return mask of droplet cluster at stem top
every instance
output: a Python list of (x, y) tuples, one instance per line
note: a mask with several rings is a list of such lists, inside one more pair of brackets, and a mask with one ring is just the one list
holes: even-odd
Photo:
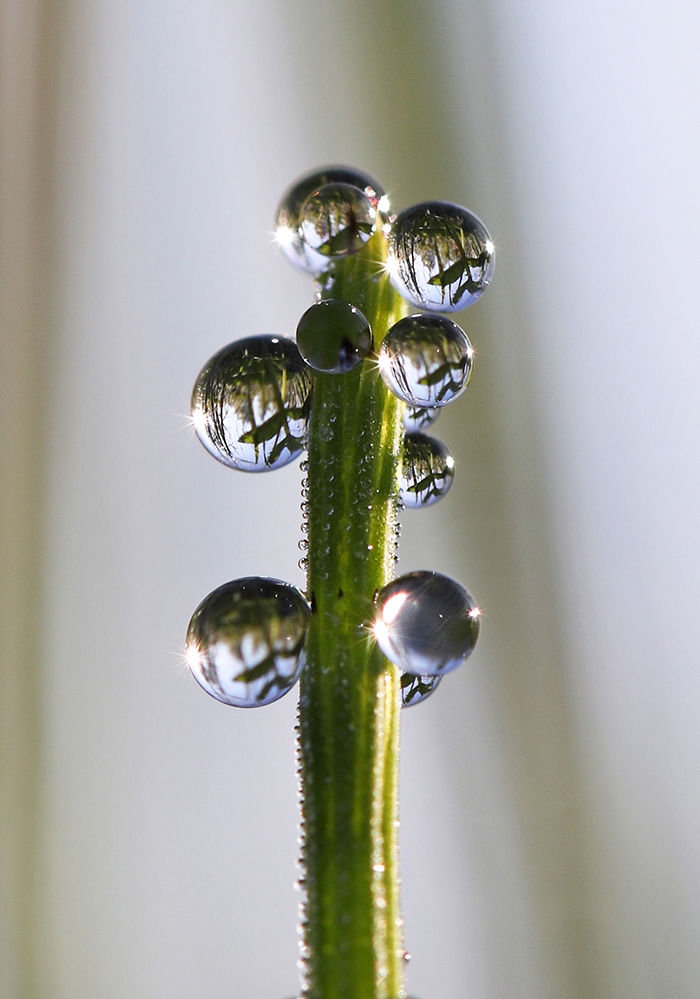
[[(298, 737), (303, 823), (302, 992), (316, 999), (401, 999), (405, 996), (397, 850), (399, 709), (424, 702), (443, 678), (471, 654), (479, 634), (480, 610), (462, 585), (433, 571), (413, 572), (394, 580), (399, 509), (427, 507), (445, 496), (454, 478), (454, 462), (446, 445), (424, 432), (465, 389), (473, 371), (473, 349), (462, 328), (442, 314), (475, 302), (493, 277), (494, 247), (482, 223), (466, 209), (445, 202), (425, 202), (392, 217), (384, 189), (370, 176), (348, 167), (329, 167), (302, 177), (286, 192), (276, 214), (276, 238), (290, 261), (317, 278), (320, 295), (299, 320), (295, 336), (252, 335), (221, 348), (200, 371), (192, 396), (192, 423), (205, 449), (236, 471), (270, 472), (308, 451), (303, 463), (301, 565), (307, 572), (306, 594), (278, 580), (249, 577), (224, 584), (204, 599), (192, 617), (187, 638), (187, 660), (198, 683), (219, 702), (240, 707), (262, 706), (289, 692), (301, 677)], [(408, 316), (406, 301), (428, 311)]]

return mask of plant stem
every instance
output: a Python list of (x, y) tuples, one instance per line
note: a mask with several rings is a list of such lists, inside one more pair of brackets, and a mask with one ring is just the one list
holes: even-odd
[[(306, 993), (314, 999), (399, 999), (403, 994), (403, 954), (398, 875), (398, 769), (400, 696), (398, 670), (381, 655), (366, 624), (372, 620), (374, 594), (393, 577), (398, 487), (403, 432), (400, 402), (387, 391), (370, 357), (354, 370), (341, 376), (315, 373), (309, 430), (308, 481), (308, 590), (314, 611), (307, 640), (307, 662), (301, 681), (299, 730), (303, 803), (305, 881), (307, 894), (305, 930)], [(386, 256), (386, 239), (378, 231), (359, 255), (336, 262), (324, 286), (324, 297), (342, 298), (361, 309), (372, 326), (376, 350), (387, 330), (405, 314), (406, 306), (390, 285), (382, 266)]]

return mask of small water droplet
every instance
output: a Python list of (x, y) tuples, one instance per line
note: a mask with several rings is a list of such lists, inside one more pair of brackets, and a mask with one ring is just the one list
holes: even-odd
[(264, 471), (283, 466), (301, 454), (305, 445), (311, 376), (294, 342), (288, 339), (258, 335), (235, 342), (223, 348), (210, 359), (199, 374), (193, 390), (191, 407), (193, 424), (200, 441), (211, 454), (229, 467), (246, 471)]
[(400, 213), (393, 224), (389, 239), (390, 247), (387, 268), (393, 285), (401, 295), (417, 306), (440, 312), (449, 312), (465, 308), (481, 296), (491, 280), (495, 264), (495, 249), (488, 232), (479, 219), (465, 208), (446, 202), (426, 202), (411, 207)]
[(400, 498), (406, 508), (419, 508), (431, 505), (444, 497), (451, 487), (454, 477), (454, 459), (445, 445), (436, 438), (423, 434), (407, 434), (404, 441), (404, 451), (400, 484)]
[(421, 571), (408, 574), (391, 582), (380, 591), (376, 599), (377, 614), (373, 627), (375, 637), (383, 653), (403, 671), (418, 676), (440, 676), (458, 667), (473, 651), (479, 634), (480, 611), (470, 593), (453, 579), (435, 572)]
[[(302, 316), (297, 327), (297, 344), (303, 358), (314, 369), (327, 373), (342, 373), (350, 371), (364, 359), (372, 346), (372, 336), (369, 323), (361, 312), (349, 303), (341, 300), (325, 299), (311, 306)], [(337, 420), (334, 413), (330, 421)]]
[(302, 206), (299, 215), (299, 235), (306, 246), (323, 261), (347, 256), (359, 252), (374, 232), (377, 214), (370, 198), (355, 185), (344, 183), (329, 183), (319, 188), (308, 197)]
[(410, 406), (430, 409), (443, 406), (457, 398), (465, 389), (471, 376), (473, 365), (473, 349), (464, 331), (448, 317), (425, 314), (418, 314), (401, 320), (390, 329), (381, 345), (378, 357), (379, 371), (388, 389)]
[(369, 199), (373, 207), (384, 213), (389, 212), (389, 203), (383, 188), (369, 175), (353, 168), (341, 166), (330, 166), (309, 173), (301, 177), (285, 192), (277, 209), (275, 220), (275, 232), (277, 241), (290, 261), (296, 265), (312, 273), (317, 273), (327, 267), (331, 260), (311, 250), (302, 240), (299, 233), (300, 212), (307, 198), (318, 189), (330, 183), (338, 183), (349, 184), (361, 190)]
[(329, 442), (333, 436), (333, 427), (327, 424), (322, 424), (317, 431), (319, 438), (325, 442)]
[(400, 680), (401, 688), (401, 704), (402, 708), (413, 706), (420, 703), (429, 697), (437, 687), (441, 681), (441, 677), (425, 675), (417, 676), (410, 673), (402, 672)]
[(213, 591), (198, 607), (189, 624), (186, 642), (187, 662), (195, 678), (205, 691), (223, 703), (240, 707), (257, 707), (273, 702), (291, 690), (297, 681), (305, 661), (304, 646), (310, 610), (301, 592), (294, 587), (274, 579), (247, 577), (229, 582)]
[(403, 420), (404, 428), (407, 433), (415, 433), (423, 431), (427, 429), (435, 423), (440, 414), (440, 408), (415, 407), (407, 405), (404, 409), (403, 414)]
[(298, 548), (303, 551), (308, 550), (309, 546), (309, 542), (307, 538), (303, 538), (298, 541)]

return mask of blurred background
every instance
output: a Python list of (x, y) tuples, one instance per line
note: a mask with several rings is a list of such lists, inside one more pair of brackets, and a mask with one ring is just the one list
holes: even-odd
[(456, 456), (457, 476), (451, 494), (433, 510), (405, 513), (400, 568), (444, 570), (470, 586), (485, 612), (479, 650), (429, 701), (402, 716), (402, 867), (409, 992), (424, 999), (695, 999), (700, 993), (699, 456), (700, 13), (692, 0), (557, 2), (553, 0), (256, 0), (0, 0), (0, 252), (2, 508), (0, 563), (0, 994), (7, 999), (284, 999), (296, 993), (296, 812), (292, 696), (258, 713), (229, 710), (203, 694), (182, 667), (183, 634), (195, 605), (215, 586), (238, 575), (272, 575), (298, 584), (299, 465), (265, 476), (243, 476), (215, 462), (195, 440), (187, 421), (190, 387), (207, 357), (234, 338), (261, 333), (290, 334), (314, 293), (310, 281), (286, 263), (271, 239), (277, 198), (299, 173), (321, 164), (349, 162), (379, 177), (397, 209), (432, 197), (463, 202), (486, 222), (497, 246), (497, 271), (490, 292), (460, 319), (478, 352), (472, 385), (435, 428)]

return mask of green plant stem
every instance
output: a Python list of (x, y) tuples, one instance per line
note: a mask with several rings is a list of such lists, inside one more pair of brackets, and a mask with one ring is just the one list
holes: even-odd
[[(397, 999), (404, 995), (402, 925), (399, 906), (398, 829), (399, 673), (380, 653), (370, 631), (375, 593), (393, 577), (396, 536), (396, 512), (402, 440), (401, 403), (385, 389), (376, 365), (370, 357), (352, 372), (338, 376), (315, 373), (309, 431), (308, 482), (308, 590), (314, 611), (307, 640), (307, 662), (301, 681), (299, 729), (303, 802), (305, 880), (307, 895), (305, 930), (307, 993), (313, 999)], [(391, 287), (381, 265), (386, 257), (386, 240), (378, 232), (359, 255), (337, 262), (324, 287), (324, 297), (343, 298), (359, 308), (371, 323), (376, 350), (387, 330), (407, 312), (405, 304)]]

